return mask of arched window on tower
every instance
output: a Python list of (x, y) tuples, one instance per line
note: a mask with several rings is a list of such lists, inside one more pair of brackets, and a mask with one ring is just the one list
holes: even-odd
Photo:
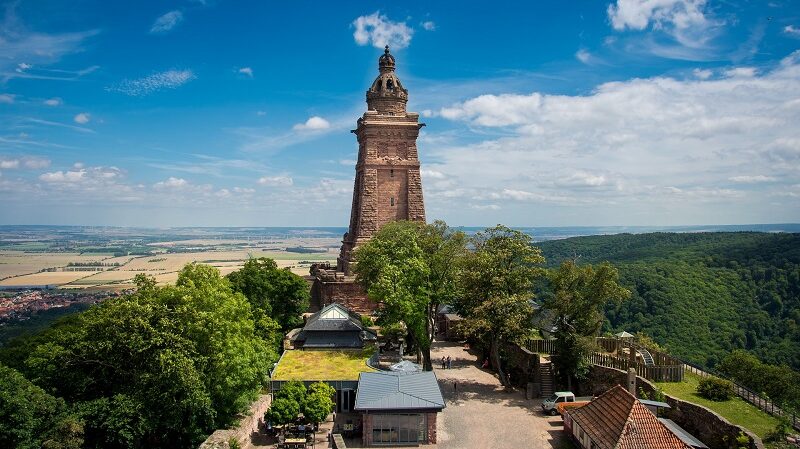
[(395, 205), (395, 198), (393, 197), (391, 197), (390, 201), (390, 205), (393, 206)]
[(394, 82), (392, 78), (388, 78), (390, 79), (387, 79), (387, 86), (386, 86), (388, 90), (393, 90), (394, 88)]
[(390, 169), (390, 177), (394, 177), (394, 170), (392, 169)]

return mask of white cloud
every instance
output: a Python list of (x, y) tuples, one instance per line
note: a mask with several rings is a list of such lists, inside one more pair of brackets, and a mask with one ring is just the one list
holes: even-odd
[(20, 163), (20, 161), (16, 159), (0, 159), (0, 169), (15, 169), (19, 167)]
[(370, 44), (377, 48), (382, 48), (387, 45), (396, 49), (401, 49), (408, 46), (413, 35), (413, 30), (404, 22), (392, 22), (388, 17), (377, 12), (370, 15), (361, 16), (354, 20), (352, 24), (355, 28), (353, 35), (356, 43), (362, 46)]
[(729, 69), (724, 72), (725, 76), (730, 77), (745, 77), (749, 78), (754, 77), (757, 73), (756, 69), (752, 67), (738, 67), (736, 68)]
[(438, 179), (445, 179), (445, 175), (439, 171), (428, 169), (423, 169), (425, 168), (421, 169), (421, 175), (423, 178)]
[(182, 178), (170, 177), (163, 181), (158, 182), (153, 185), (153, 188), (157, 190), (177, 190), (182, 189), (188, 186), (189, 182)]
[(288, 176), (273, 176), (275, 177), (264, 176), (259, 179), (258, 183), (265, 186), (278, 187), (287, 187), (291, 186), (295, 183), (292, 178)]
[(129, 80), (127, 79), (116, 85), (107, 88), (105, 90), (119, 92), (133, 96), (141, 96), (148, 95), (160, 90), (167, 89), (175, 89), (195, 79), (196, 77), (192, 70), (170, 70), (162, 72), (156, 73), (142, 78)]
[[(787, 183), (800, 184), (800, 117), (800, 100), (786, 92), (800, 92), (800, 50), (772, 68), (737, 67), (726, 70), (730, 76), (716, 77), (700, 73), (686, 79), (659, 77), (604, 83), (586, 95), (554, 95), (545, 93), (480, 95), (441, 109), (439, 116), (464, 125), (459, 140), (427, 143), (425, 154), (437, 163), (426, 168), (446, 175), (447, 183), (438, 186), (424, 173), (428, 206), (458, 214), (449, 198), (456, 197), (482, 205), (511, 201), (552, 205), (548, 212), (568, 221), (586, 219), (586, 211), (565, 212), (563, 208), (578, 205), (594, 208), (590, 214), (615, 221), (640, 219), (640, 223), (721, 222), (736, 213), (749, 218), (734, 218), (739, 222), (756, 220), (758, 211), (770, 203), (764, 199)], [(543, 216), (519, 207), (507, 220), (517, 221)], [(742, 185), (740, 189), (730, 188), (732, 182)], [(741, 175), (746, 170), (756, 175)]]
[(14, 103), (15, 99), (15, 95), (9, 94), (0, 94), (0, 104), (10, 104)]
[(694, 26), (703, 26), (709, 23), (704, 13), (706, 0), (617, 0), (616, 4), (608, 5), (607, 12), (615, 30), (621, 31), (626, 29), (643, 30), (652, 23), (654, 28), (662, 28), (670, 25), (680, 29), (684, 29)]
[(340, 165), (349, 166), (355, 166), (357, 163), (357, 161), (353, 159), (341, 159), (338, 161)]
[(588, 51), (584, 49), (580, 49), (575, 53), (575, 57), (581, 62), (585, 64), (589, 63), (592, 57), (592, 56)]
[(12, 158), (0, 156), (0, 169), (16, 169), (20, 168), (31, 169), (40, 169), (48, 167), (50, 164), (50, 160), (45, 158), (34, 156), (27, 156)]
[(758, 183), (773, 182), (778, 179), (772, 176), (758, 175), (740, 175), (738, 176), (734, 176), (729, 178), (729, 180), (735, 182), (740, 183), (751, 184)]
[(436, 30), (436, 24), (432, 21), (426, 21), (422, 23), (421, 24), (422, 28), (427, 31), (432, 31)]
[(56, 97), (45, 100), (43, 103), (45, 104), (45, 105), (53, 107), (62, 105), (64, 101), (60, 98)]
[(713, 74), (713, 71), (708, 69), (694, 69), (692, 72), (695, 77), (702, 80), (706, 80), (710, 78)]
[(150, 33), (158, 34), (159, 33), (164, 33), (170, 30), (180, 23), (183, 19), (183, 13), (177, 10), (173, 10), (164, 14), (156, 19), (151, 28)]
[(79, 124), (86, 124), (90, 121), (91, 117), (89, 113), (81, 113), (77, 114), (74, 118), (74, 121)]
[[(17, 3), (11, 1), (5, 8), (5, 15), (0, 26), (0, 76), (3, 81), (13, 78), (75, 79), (62, 73), (30, 73), (34, 67), (39, 68), (58, 61), (65, 55), (81, 51), (85, 40), (99, 33), (99, 29), (79, 32), (51, 33), (44, 33), (33, 31), (29, 25), (22, 22), (16, 13)], [(68, 75), (74, 75), (71, 71)]]
[(264, 111), (258, 110), (260, 111), (256, 111), (256, 115), (259, 116), (266, 116), (267, 113)]
[(56, 184), (71, 185), (79, 184), (96, 188), (105, 185), (115, 184), (123, 175), (123, 171), (116, 167), (103, 167), (101, 166), (85, 168), (81, 165), (72, 170), (59, 171), (44, 173), (39, 176), (40, 180), (46, 183)]
[(795, 37), (800, 37), (800, 28), (796, 27), (792, 25), (788, 25), (783, 29), (784, 33), (785, 33)]
[(312, 116), (304, 123), (300, 123), (293, 126), (293, 130), (298, 131), (320, 131), (329, 129), (331, 126), (329, 122), (323, 118), (318, 116)]
[(78, 182), (85, 178), (86, 172), (85, 170), (81, 170), (77, 171), (59, 171), (55, 172), (45, 173), (39, 176), (40, 180), (50, 183), (65, 183)]
[[(716, 48), (710, 43), (720, 33), (723, 22), (712, 17), (708, 9), (706, 0), (617, 0), (608, 6), (607, 13), (613, 28), (618, 31), (631, 30), (648, 32), (646, 38), (637, 41), (625, 40), (628, 51), (642, 51), (666, 58), (689, 60), (714, 60), (719, 58), (715, 54)], [(662, 36), (668, 36), (669, 40), (662, 40)]]
[(238, 73), (239, 73), (251, 78), (254, 76), (254, 72), (253, 72), (252, 68), (248, 67), (243, 67), (239, 69), (238, 68)]

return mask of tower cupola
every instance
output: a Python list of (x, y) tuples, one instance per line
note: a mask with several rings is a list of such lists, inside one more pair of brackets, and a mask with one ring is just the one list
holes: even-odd
[(390, 52), (388, 45), (385, 48), (384, 54), (379, 57), (379, 74), (368, 90), (366, 94), (368, 110), (372, 110), (384, 115), (399, 115), (406, 113), (406, 105), (408, 98), (408, 91), (404, 88), (395, 73), (395, 58)]

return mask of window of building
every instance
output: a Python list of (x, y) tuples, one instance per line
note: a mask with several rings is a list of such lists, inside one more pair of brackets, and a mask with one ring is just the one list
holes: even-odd
[(390, 177), (394, 177), (394, 170), (392, 169), (390, 169)]
[(426, 415), (422, 414), (377, 414), (372, 416), (373, 440), (374, 444), (410, 443), (427, 442), (427, 428)]
[(391, 197), (390, 201), (390, 205), (393, 206), (395, 205), (395, 201), (394, 197)]

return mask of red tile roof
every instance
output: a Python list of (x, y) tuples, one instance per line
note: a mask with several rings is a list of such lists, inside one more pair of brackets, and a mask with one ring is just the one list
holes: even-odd
[(656, 416), (625, 389), (618, 385), (597, 398), (585, 406), (567, 412), (570, 416), (600, 449), (691, 449), (658, 420)]

